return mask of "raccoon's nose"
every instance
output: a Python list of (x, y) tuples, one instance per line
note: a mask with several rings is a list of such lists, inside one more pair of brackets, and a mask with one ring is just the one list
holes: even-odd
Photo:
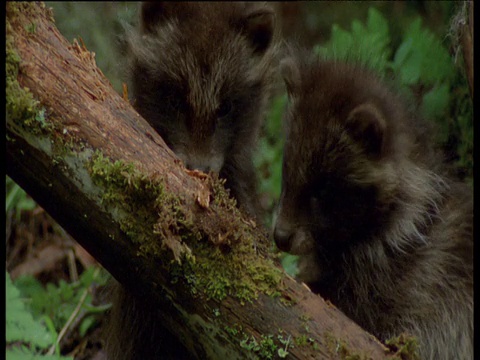
[(201, 171), (205, 173), (208, 173), (211, 169), (211, 167), (207, 165), (199, 165), (192, 163), (187, 162), (186, 165), (187, 169), (190, 170), (197, 170)]
[(291, 232), (277, 225), (274, 230), (274, 239), (276, 244), (278, 248), (282, 251), (288, 252), (291, 248), (292, 244), (291, 243)]

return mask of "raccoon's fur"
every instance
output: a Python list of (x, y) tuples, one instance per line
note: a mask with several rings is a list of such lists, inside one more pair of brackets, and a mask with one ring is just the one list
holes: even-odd
[(187, 168), (218, 172), (226, 181), (226, 186), (241, 207), (254, 217), (259, 211), (256, 199), (256, 177), (252, 162), (252, 154), (274, 83), (276, 46), (275, 41), (275, 16), (271, 8), (261, 3), (211, 2), (176, 3), (162, 2), (149, 2), (142, 5), (141, 31), (130, 31), (128, 38), (130, 53), (130, 76), (135, 108), (159, 133), (169, 146), (183, 161)]
[(299, 279), (307, 283), (313, 291), (328, 299), (357, 323), (380, 339), (385, 340), (404, 332), (418, 337), (421, 359), (473, 359), (473, 200), (471, 188), (447, 177), (442, 170), (441, 159), (433, 149), (429, 127), (413, 114), (396, 93), (369, 71), (360, 66), (343, 62), (323, 60), (296, 49), (296, 54), (283, 59), (280, 66), (289, 94), (289, 108), (286, 114), (287, 131), (282, 176), (282, 190), (274, 233), (276, 244), (281, 250), (299, 255)]
[[(256, 177), (252, 161), (252, 155), (274, 82), (276, 46), (275, 13), (266, 3), (214, 2), (144, 2), (141, 7), (140, 27), (128, 30), (126, 41), (128, 61), (129, 87), (136, 109), (153, 127), (188, 168), (219, 173), (241, 209), (260, 220), (261, 216), (256, 194)], [(178, 359), (201, 358), (203, 354), (189, 354), (180, 342), (164, 328), (158, 314), (165, 310), (138, 298), (116, 282), (112, 282), (113, 305), (107, 330), (106, 348), (109, 359)]]

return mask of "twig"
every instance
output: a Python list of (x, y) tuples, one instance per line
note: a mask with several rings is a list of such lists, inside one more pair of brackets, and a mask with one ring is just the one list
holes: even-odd
[[(49, 350), (47, 354), (48, 355), (53, 355), (57, 346), (73, 322), (80, 311), (81, 307), (83, 304), (88, 294), (89, 288), (85, 289), (79, 301), (79, 302), (67, 321), (61, 330), (56, 340), (55, 344), (52, 345)], [(100, 268), (96, 268), (94, 274), (94, 279), (99, 274)]]

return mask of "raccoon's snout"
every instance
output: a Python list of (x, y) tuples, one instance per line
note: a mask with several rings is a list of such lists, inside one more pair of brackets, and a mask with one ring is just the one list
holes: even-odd
[(276, 223), (273, 233), (274, 240), (279, 250), (295, 255), (303, 255), (308, 254), (315, 250), (315, 240), (312, 233), (308, 228), (303, 226), (293, 225), (290, 222), (280, 219)]
[(220, 153), (205, 156), (199, 155), (193, 152), (185, 152), (180, 150), (176, 152), (177, 156), (182, 160), (186, 168), (190, 170), (197, 170), (201, 171), (205, 173), (212, 172), (219, 173), (224, 163), (224, 156)]
[(291, 248), (292, 244), (292, 232), (289, 230), (280, 226), (278, 223), (275, 227), (274, 232), (274, 239), (277, 246), (281, 251), (289, 252)]
[(198, 170), (203, 172), (206, 173), (210, 172), (211, 168), (209, 165), (199, 165), (189, 162), (187, 162), (186, 165), (185, 165), (188, 170)]

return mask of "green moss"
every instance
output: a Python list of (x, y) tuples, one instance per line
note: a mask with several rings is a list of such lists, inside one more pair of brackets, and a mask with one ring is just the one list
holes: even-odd
[(295, 338), (295, 344), (299, 346), (306, 346), (308, 343), (308, 337), (306, 335), (302, 335)]
[(301, 315), (299, 319), (303, 322), (305, 322), (305, 323), (312, 320), (312, 317), (311, 316), (307, 314), (302, 314), (304, 315)]
[(260, 292), (272, 296), (279, 295), (279, 287), (282, 274), (280, 270), (274, 267), (270, 260), (258, 256), (247, 236), (244, 242), (228, 248), (216, 247), (207, 241), (197, 241), (192, 244), (192, 251), (195, 256), (185, 263), (171, 263), (171, 269), (173, 273), (179, 274), (186, 279), (190, 279), (189, 284), (197, 289), (201, 289), (208, 299), (222, 300), (227, 296), (234, 296), (243, 303), (255, 300)]
[[(34, 123), (36, 116), (40, 109), (39, 102), (34, 99), (33, 96), (29, 90), (21, 88), (17, 80), (19, 64), (21, 60), (17, 53), (14, 49), (13, 36), (7, 35), (6, 38), (6, 109), (8, 118), (19, 123), (23, 123), (27, 125)], [(10, 26), (7, 21), (7, 33)]]
[(25, 30), (31, 34), (35, 34), (36, 30), (36, 24), (32, 22), (33, 23), (31, 23), (27, 25), (25, 25)]
[[(138, 245), (138, 255), (147, 257), (152, 256), (159, 256), (162, 252), (162, 241), (158, 241), (158, 237), (162, 238), (166, 234), (159, 230), (159, 215), (166, 215), (162, 219), (168, 222), (172, 222), (171, 217), (176, 214), (174, 209), (176, 205), (174, 200), (166, 200), (163, 185), (159, 180), (153, 181), (137, 170), (133, 164), (127, 164), (121, 161), (112, 162), (109, 158), (104, 157), (102, 153), (98, 151), (93, 155), (88, 167), (93, 181), (104, 189), (101, 201), (106, 206), (121, 206), (121, 210), (124, 215), (119, 221), (121, 229), (127, 234), (134, 244)], [(112, 209), (114, 213), (120, 210)]]
[(245, 335), (244, 339), (240, 342), (240, 346), (245, 349), (253, 352), (261, 359), (273, 359), (275, 355), (278, 348), (273, 339), (273, 335), (262, 335), (259, 341), (253, 335), (249, 336)]
[(403, 333), (398, 336), (387, 340), (385, 343), (389, 349), (391, 351), (395, 354), (395, 358), (406, 360), (416, 360), (420, 359), (418, 352), (418, 341), (416, 337), (410, 336)]
[(305, 334), (295, 337), (294, 339), (294, 343), (295, 345), (300, 347), (311, 346), (314, 350), (318, 350), (318, 345), (315, 339)]
[[(270, 259), (260, 256), (257, 252), (262, 245), (256, 242), (256, 236), (253, 231), (250, 223), (246, 222), (237, 207), (235, 200), (231, 198), (223, 186), (223, 181), (213, 177), (206, 180), (212, 192), (211, 196), (212, 200), (210, 206), (213, 210), (221, 208), (229, 210), (223, 214), (231, 217), (222, 223), (230, 224), (228, 229), (219, 228), (220, 224), (214, 224), (203, 228), (204, 233), (200, 238), (206, 237), (213, 238), (218, 237), (218, 246), (212, 246), (212, 241), (196, 241), (192, 244), (192, 250), (195, 255), (187, 264), (178, 264), (184, 269), (184, 275), (195, 279), (195, 286), (202, 290), (208, 299), (222, 300), (227, 296), (234, 296), (243, 303), (252, 301), (257, 298), (260, 292), (272, 296), (278, 296), (280, 292), (280, 281), (282, 277), (282, 271), (275, 267)], [(208, 234), (208, 229), (213, 230)], [(220, 229), (221, 234), (217, 235)]]
[(261, 336), (260, 345), (260, 349), (258, 353), (259, 357), (263, 359), (273, 359), (278, 348), (273, 339), (273, 335), (263, 335)]
[[(46, 110), (27, 87), (22, 87), (18, 81), (18, 77), (21, 72), (21, 66), (22, 60), (16, 50), (14, 33), (11, 24), (15, 21), (19, 21), (15, 18), (19, 14), (25, 15), (32, 12), (38, 12), (38, 4), (30, 2), (11, 2), (6, 5), (8, 13), (6, 27), (6, 107), (7, 119), (34, 135), (46, 135), (50, 136), (50, 141), (53, 148), (52, 157), (55, 166), (62, 162), (64, 157), (72, 150), (78, 151), (84, 149), (84, 145), (77, 142), (72, 134), (67, 134), (66, 130), (55, 128), (54, 122), (49, 121), (49, 115)], [(24, 30), (30, 34), (34, 34), (36, 30), (35, 22), (24, 26)], [(51, 11), (46, 8), (46, 14), (51, 17)], [(62, 136), (55, 136), (56, 131), (61, 132)], [(40, 8), (45, 9), (44, 3), (40, 3)]]
[(324, 335), (326, 342), (327, 349), (336, 357), (340, 357), (340, 359), (349, 360), (367, 360), (372, 358), (363, 353), (359, 353), (352, 351), (348, 345), (344, 340), (336, 338), (332, 333), (326, 332)]
[(285, 306), (289, 307), (294, 305), (297, 304), (298, 301), (296, 299), (292, 298), (281, 298), (280, 300)]
[(280, 333), (276, 336), (279, 341), (281, 345), (277, 351), (277, 353), (280, 358), (284, 358), (288, 356), (289, 352), (288, 351), (289, 348), (293, 348), (295, 347), (291, 342), (291, 337), (289, 334), (288, 337), (284, 337), (284, 331), (280, 329), (279, 331)]
[[(41, 107), (39, 101), (36, 100), (28, 88), (22, 88), (18, 82), (17, 78), (19, 73), (19, 67), (22, 60), (15, 49), (14, 38), (12, 34), (12, 27), (7, 17), (6, 30), (6, 94), (6, 108), (7, 118), (26, 128), (31, 128), (33, 134), (41, 133), (48, 128), (48, 124), (45, 120), (45, 109)], [(11, 14), (15, 14), (16, 7), (10, 6), (14, 10)]]
[[(282, 333), (277, 335), (277, 342), (273, 334), (267, 334), (269, 335), (262, 334), (258, 340), (254, 335), (249, 335), (240, 330), (240, 332), (235, 331), (234, 335), (240, 335), (241, 339), (239, 344), (243, 348), (254, 353), (261, 359), (272, 359), (277, 357), (282, 358), (286, 358), (289, 354), (288, 349), (294, 347), (290, 340), (290, 335), (286, 339)], [(283, 333), (283, 330), (279, 331)]]
[(241, 333), (243, 333), (243, 330), (241, 325), (239, 324), (235, 324), (231, 327), (225, 324), (224, 328), (227, 333), (233, 337), (235, 337)]
[[(182, 198), (168, 192), (162, 180), (149, 178), (131, 164), (119, 161), (113, 162), (98, 152), (92, 158), (89, 167), (93, 181), (103, 188), (102, 202), (107, 206), (122, 206), (121, 210), (123, 215), (120, 221), (121, 228), (138, 247), (139, 256), (165, 258), (165, 249), (169, 249), (173, 255), (173, 261), (164, 262), (173, 283), (181, 281), (188, 285), (193, 295), (202, 295), (209, 299), (221, 300), (228, 296), (234, 296), (243, 303), (256, 299), (260, 292), (272, 296), (277, 296), (280, 290), (281, 270), (274, 266), (271, 260), (257, 253), (254, 234), (250, 224), (246, 222), (235, 206), (235, 201), (230, 199), (221, 182), (217, 179), (209, 179), (211, 203), (209, 211), (216, 212), (223, 208), (230, 209), (228, 221), (216, 224), (200, 224)], [(228, 228), (220, 228), (221, 224), (228, 224)]]
[(309, 334), (310, 332), (309, 321), (311, 321), (312, 320), (310, 316), (304, 314), (299, 317), (300, 322), (301, 320), (301, 325), (303, 328), (306, 334)]

